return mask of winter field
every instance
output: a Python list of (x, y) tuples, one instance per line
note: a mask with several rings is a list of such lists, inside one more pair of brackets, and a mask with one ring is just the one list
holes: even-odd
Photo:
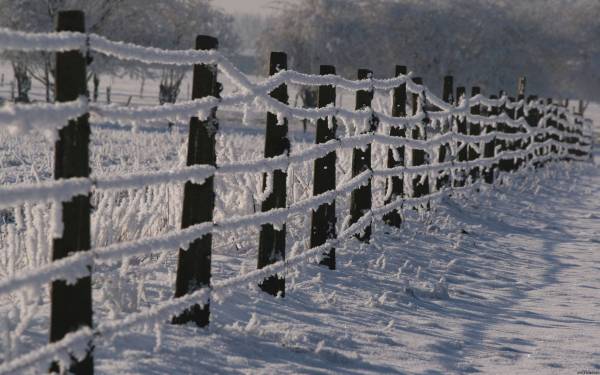
[[(481, 186), (444, 198), (428, 212), (405, 210), (403, 229), (394, 231), (379, 221), (374, 222), (374, 240), (368, 245), (349, 239), (338, 250), (338, 269), (332, 272), (311, 262), (288, 270), (286, 298), (271, 298), (252, 284), (213, 296), (211, 323), (208, 329), (166, 324), (137, 325), (109, 337), (98, 337), (95, 352), (97, 374), (279, 373), (387, 373), (444, 374), (481, 372), (494, 374), (571, 373), (600, 370), (600, 279), (596, 277), (600, 258), (600, 171), (595, 163), (562, 163), (539, 170), (522, 171), (493, 186)], [(163, 234), (180, 228), (182, 184), (161, 184), (142, 189), (93, 194), (92, 247), (97, 247)], [(90, 161), (93, 175), (102, 176), (184, 167), (188, 127), (183, 122), (168, 133), (165, 124), (144, 124), (135, 128), (112, 123), (93, 123)], [(97, 266), (93, 271), (94, 323), (117, 321), (172, 297), (178, 253), (174, 250)], [(0, 279), (49, 263), (52, 207), (47, 204), (28, 204), (0, 211)], [(26, 289), (0, 298), (0, 365), (47, 344), (49, 319), (48, 286), (38, 290)], [(54, 145), (44, 134), (11, 135), (0, 129), (0, 186), (52, 179)], [(217, 140), (218, 164), (261, 159), (264, 145), (264, 112), (227, 108), (218, 112), (221, 128)], [(214, 235), (212, 280), (225, 280), (256, 268), (258, 228), (252, 227)], [(262, 200), (262, 173), (250, 172), (216, 177), (216, 220), (256, 212)], [(112, 80), (112, 101), (121, 104), (157, 104), (157, 82), (147, 81), (142, 95), (139, 82), (125, 77)], [(312, 162), (293, 165), (288, 171), (288, 198), (290, 205), (312, 195)], [(288, 220), (288, 254), (293, 255), (308, 244), (310, 211)], [(314, 123), (305, 134), (299, 122), (291, 123), (292, 154), (314, 143)], [(351, 180), (350, 150), (338, 152), (338, 184)], [(384, 178), (374, 178), (375, 206), (381, 206), (386, 192)], [(373, 167), (384, 167), (387, 150), (382, 146), (373, 146)], [(381, 93), (374, 102), (374, 108), (387, 113), (390, 98)], [(337, 199), (337, 217), (345, 217), (349, 206), (346, 196)], [(352, 108), (353, 92), (338, 92), (340, 104)], [(600, 125), (600, 106), (590, 106), (589, 115)], [(1, 98), (11, 96), (7, 82), (0, 89)], [(43, 91), (35, 86), (33, 98), (43, 99)], [(45, 372), (44, 364), (23, 373)], [(100, 98), (104, 98), (105, 83), (101, 83)], [(226, 92), (233, 92), (233, 85), (225, 83)]]

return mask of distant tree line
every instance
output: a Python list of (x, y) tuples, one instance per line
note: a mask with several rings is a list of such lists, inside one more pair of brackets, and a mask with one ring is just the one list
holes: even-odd
[(443, 75), (453, 75), (457, 81), (467, 85), (478, 84), (489, 93), (503, 89), (516, 88), (516, 79), (520, 74), (528, 77), (528, 92), (546, 96), (579, 98), (600, 100), (600, 1), (596, 0), (371, 0), (305, 0), (291, 2), (275, 2), (277, 10), (267, 21), (257, 45), (259, 57), (266, 58), (269, 50), (282, 50), (288, 52), (291, 61), (289, 66), (302, 71), (316, 73), (320, 64), (333, 64), (344, 76), (355, 77), (357, 68), (371, 68), (378, 77), (392, 76), (394, 64), (404, 64), (424, 79), (428, 86), (441, 90)]
[[(488, 94), (516, 86), (516, 76), (527, 75), (529, 92), (545, 96), (600, 100), (600, 0), (332, 0), (272, 1), (272, 9), (257, 15), (230, 15), (218, 7), (218, 1), (204, 0), (0, 0), (0, 26), (27, 31), (51, 31), (56, 13), (64, 9), (80, 9), (86, 11), (87, 29), (111, 39), (170, 49), (192, 48), (195, 35), (203, 33), (214, 35), (220, 40), (219, 48), (229, 54), (252, 56), (235, 62), (256, 60), (255, 73), (263, 76), (269, 51), (285, 51), (290, 59), (289, 68), (305, 72), (316, 73), (320, 64), (334, 64), (340, 74), (353, 78), (360, 67), (371, 68), (379, 78), (392, 76), (394, 64), (403, 64), (423, 78), (429, 87), (441, 91), (441, 76), (452, 75), (463, 85), (480, 85)], [(96, 99), (101, 76), (126, 74), (160, 80), (160, 103), (177, 101), (186, 68), (139, 65), (93, 54), (90, 69), (90, 95)], [(32, 79), (38, 81), (46, 88), (46, 99), (52, 102), (53, 64), (52, 54), (3, 52), (3, 58), (12, 64), (18, 100), (26, 101)], [(312, 98), (311, 94), (301, 93), (301, 99)]]

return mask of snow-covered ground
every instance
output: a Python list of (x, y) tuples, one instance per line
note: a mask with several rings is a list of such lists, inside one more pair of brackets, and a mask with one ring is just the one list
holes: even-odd
[[(511, 373), (573, 373), (585, 369), (600, 370), (599, 264), (600, 260), (600, 172), (596, 166), (560, 164), (534, 174), (516, 176), (510, 183), (464, 197), (450, 197), (424, 218), (408, 211), (405, 226), (398, 232), (377, 224), (373, 245), (365, 246), (352, 241), (338, 251), (338, 271), (329, 271), (313, 264), (287, 275), (290, 287), (284, 300), (270, 297), (250, 286), (225, 297), (223, 304), (213, 304), (212, 324), (208, 330), (163, 324), (158, 340), (153, 327), (140, 327), (115, 338), (99, 342), (96, 352), (98, 373), (416, 373), (441, 374), (475, 372), (502, 374)], [(113, 285), (97, 285), (98, 294), (114, 293), (113, 299), (105, 295), (96, 299), (96, 320), (116, 318), (138, 308), (130, 303), (137, 298)], [(145, 296), (139, 299), (141, 307), (150, 307), (151, 301), (169, 298), (173, 267), (173, 262), (142, 279)], [(18, 352), (23, 353), (44, 343), (47, 329), (47, 296), (37, 310), (39, 317), (28, 323)], [(255, 249), (241, 251), (234, 257), (228, 253), (218, 249), (215, 262), (217, 277), (228, 272), (222, 269), (231, 261), (246, 257), (252, 267)], [(119, 271), (103, 270), (96, 281), (105, 283)], [(126, 277), (118, 278), (122, 289), (136, 286)], [(118, 296), (121, 305), (110, 306)]]
[(597, 275), (600, 268), (600, 174), (596, 166), (586, 165), (572, 166), (558, 165), (533, 175), (516, 178), (513, 183), (462, 198), (448, 198), (431, 214), (422, 219), (413, 218), (398, 232), (378, 225), (373, 245), (365, 246), (352, 241), (339, 251), (339, 270), (329, 271), (315, 265), (303, 266), (284, 299), (271, 298), (254, 289), (237, 291), (222, 304), (214, 306), (213, 322), (208, 330), (164, 325), (159, 349), (153, 333), (128, 333), (114, 340), (111, 346), (98, 346), (98, 373), (411, 373), (442, 374), (480, 372), (493, 374), (576, 373), (583, 370), (600, 371), (600, 280)]
[[(443, 199), (429, 214), (407, 210), (403, 229), (394, 231), (377, 221), (370, 246), (351, 240), (338, 250), (338, 270), (330, 271), (311, 263), (289, 272), (286, 298), (272, 298), (257, 290), (254, 284), (214, 298), (209, 329), (162, 324), (157, 327), (138, 326), (115, 337), (98, 337), (95, 354), (97, 374), (325, 373), (399, 373), (444, 374), (478, 372), (495, 374), (568, 373), (600, 370), (600, 277), (600, 169), (591, 163), (561, 164), (512, 176), (504, 184)], [(92, 224), (94, 247), (160, 234), (178, 228), (181, 214), (181, 186), (168, 184), (135, 191), (94, 194)], [(117, 265), (103, 265), (94, 270), (94, 321), (101, 322), (116, 320), (172, 297), (176, 251), (129, 259)], [(143, 128), (136, 134), (112, 124), (94, 124), (91, 148), (92, 171), (99, 175), (181, 167), (185, 157), (186, 126), (179, 126), (170, 134), (163, 128)], [(41, 203), (0, 212), (0, 277), (46, 263), (49, 255), (49, 207)], [(45, 344), (48, 336), (48, 292), (46, 288), (0, 297), (0, 361), (17, 357)], [(52, 168), (51, 142), (37, 134), (16, 138), (0, 132), (0, 185), (50, 179)], [(219, 112), (222, 130), (218, 140), (218, 162), (258, 159), (263, 154), (263, 113), (252, 113), (250, 126), (241, 125), (238, 111)], [(256, 262), (257, 230), (253, 228), (214, 237), (213, 278), (220, 280), (254, 269)], [(262, 176), (256, 172), (217, 178), (217, 218), (253, 212), (259, 203)], [(310, 162), (290, 168), (289, 203), (309, 197), (312, 180)], [(296, 216), (287, 227), (289, 244), (307, 239), (309, 214)], [(135, 85), (129, 80), (112, 98), (122, 104), (134, 95), (132, 103), (155, 104), (155, 92), (135, 98)], [(314, 140), (312, 130), (305, 135), (295, 123), (291, 132), (292, 146), (299, 150)], [(339, 153), (338, 181), (349, 180), (349, 154)], [(375, 181), (375, 204), (380, 206), (384, 193), (383, 180)], [(386, 151), (374, 147), (374, 165), (384, 166)], [(338, 218), (348, 211), (347, 198), (337, 200)], [(591, 106), (589, 112), (600, 125), (600, 106)], [(386, 107), (385, 96), (375, 106)], [(341, 100), (351, 106), (350, 95)]]

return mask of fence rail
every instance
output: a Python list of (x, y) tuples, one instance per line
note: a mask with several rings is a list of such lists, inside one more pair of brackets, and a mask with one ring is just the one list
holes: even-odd
[[(92, 360), (92, 347), (113, 334), (141, 323), (158, 322), (188, 315), (174, 322), (194, 321), (201, 326), (208, 324), (208, 304), (211, 293), (220, 293), (251, 282), (262, 284), (265, 291), (274, 294), (286, 292), (281, 275), (285, 270), (314, 260), (335, 269), (335, 247), (353, 237), (369, 241), (367, 233), (374, 219), (382, 219), (390, 225), (401, 226), (397, 210), (407, 207), (427, 206), (451, 192), (469, 191), (493, 183), (500, 173), (541, 167), (549, 161), (590, 161), (592, 144), (590, 121), (549, 100), (524, 97), (523, 90), (516, 101), (504, 94), (497, 98), (488, 98), (474, 89), (475, 95), (468, 98), (460, 88), (456, 100), (452, 100), (452, 78), (446, 78), (443, 99), (439, 98), (403, 67), (397, 67), (397, 77), (377, 80), (366, 70), (360, 71), (358, 81), (336, 76), (334, 67), (323, 67), (320, 75), (304, 74), (285, 69), (285, 53), (273, 54), (280, 62), (271, 66), (271, 77), (254, 84), (216, 49), (170, 51), (111, 41), (98, 35), (67, 31), (51, 33), (29, 33), (0, 29), (0, 50), (57, 52), (57, 58), (81, 58), (92, 51), (123, 60), (154, 64), (194, 65), (195, 99), (181, 103), (131, 108), (90, 103), (85, 96), (54, 104), (8, 104), (0, 109), (0, 126), (15, 134), (26, 134), (34, 130), (47, 132), (49, 138), (59, 140), (67, 151), (73, 146), (64, 130), (67, 124), (75, 132), (83, 125), (73, 119), (112, 122), (123, 125), (163, 121), (190, 120), (190, 137), (201, 137), (203, 147), (194, 152), (211, 152), (210, 138), (218, 128), (216, 108), (235, 106), (252, 106), (268, 112), (267, 153), (263, 159), (216, 165), (213, 158), (188, 156), (188, 166), (179, 169), (105, 176), (71, 176), (55, 174), (56, 180), (33, 184), (20, 184), (0, 187), (0, 208), (36, 201), (52, 202), (55, 210), (52, 227), (57, 229), (56, 237), (61, 238), (69, 229), (68, 204), (100, 191), (144, 188), (150, 184), (185, 183), (187, 189), (212, 189), (212, 177), (219, 175), (254, 172), (264, 174), (263, 193), (274, 201), (263, 206), (262, 212), (213, 221), (211, 205), (185, 201), (184, 211), (193, 205), (211, 214), (207, 219), (198, 214), (179, 229), (162, 235), (89, 249), (79, 247), (48, 264), (0, 280), (0, 296), (20, 289), (89, 278), (95, 264), (119, 261), (124, 257), (181, 248), (178, 275), (188, 265), (186, 279), (200, 281), (196, 288), (182, 291), (174, 298), (116, 321), (91, 324), (91, 310), (88, 321), (64, 321), (66, 328), (47, 345), (33, 352), (0, 365), (0, 374), (11, 373), (30, 366), (59, 361), (62, 366), (81, 369), (84, 356)], [(210, 242), (198, 242), (212, 234), (261, 225), (261, 259), (257, 270), (225, 280), (210, 280)], [(335, 200), (341, 197), (351, 197), (353, 210), (337, 234), (332, 230), (319, 232), (309, 248), (290, 257), (285, 257), (285, 224), (292, 216), (312, 211), (313, 232), (323, 225), (335, 225)], [(285, 202), (285, 172), (291, 164), (315, 161), (315, 188), (312, 197), (290, 204)], [(287, 128), (287, 118), (318, 120), (316, 144), (290, 155)], [(299, 108), (287, 104), (287, 84), (319, 86), (319, 108)], [(335, 165), (336, 152), (342, 149), (353, 149), (353, 178), (336, 186), (335, 173), (325, 176), (323, 165)], [(375, 90), (395, 90), (391, 115), (376, 111), (369, 104)], [(385, 204), (372, 208), (370, 184), (374, 176), (388, 178)], [(216, 68), (238, 86), (240, 93), (222, 97), (210, 87), (216, 79)], [(335, 87), (356, 91), (357, 105), (354, 111), (335, 106)], [(370, 164), (371, 146), (375, 143), (389, 147), (387, 168), (373, 169)], [(203, 256), (192, 261), (201, 263), (198, 269), (191, 268), (185, 250), (194, 245)], [(73, 17), (84, 16), (79, 11), (60, 14), (68, 25)], [(57, 87), (72, 84), (62, 75), (58, 75)], [(413, 115), (406, 115), (408, 93), (412, 99)], [(345, 126), (347, 135), (341, 138), (336, 132), (338, 126)], [(55, 316), (52, 325), (65, 316)], [(91, 294), (91, 289), (78, 292)]]

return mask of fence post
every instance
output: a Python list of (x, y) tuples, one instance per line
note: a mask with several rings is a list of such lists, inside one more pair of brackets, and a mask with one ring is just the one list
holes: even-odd
[[(508, 172), (516, 171), (517, 167), (517, 161), (513, 158), (507, 159)], [(514, 120), (516, 119), (516, 114), (517, 110), (516, 106), (511, 108), (507, 108), (507, 112), (509, 117)], [(511, 140), (507, 142), (508, 144), (508, 149), (511, 151), (517, 151), (517, 141)], [(514, 134), (518, 133), (520, 129), (517, 129), (512, 126), (506, 126), (507, 133)], [(514, 106), (517, 102), (516, 97), (509, 97), (509, 102)]]
[[(334, 199), (333, 201), (320, 205), (317, 209), (312, 212), (311, 223), (310, 246), (312, 248), (323, 245), (327, 240), (336, 238), (336, 204)], [(317, 195), (336, 189), (336, 153), (334, 150), (325, 156), (314, 161), (313, 176), (313, 195)], [(317, 120), (315, 144), (321, 144), (336, 139), (337, 124), (335, 117), (329, 118), (321, 118)], [(336, 90), (335, 86), (325, 85), (318, 86), (317, 104), (319, 108), (326, 107), (331, 104), (335, 104), (336, 96)], [(331, 247), (328, 252), (324, 253), (320, 264), (324, 265), (333, 271), (336, 267), (335, 252), (335, 248)], [(320, 75), (336, 75), (335, 67), (327, 65), (320, 65)]]
[[(481, 125), (477, 122), (468, 122), (469, 130), (469, 135), (473, 136), (477, 136), (481, 135)], [(469, 174), (471, 179), (471, 183), (475, 183), (478, 178), (479, 180), (480, 172), (479, 167), (472, 167)], [(471, 144), (468, 148), (469, 155), (468, 156), (468, 161), (475, 161), (479, 158), (479, 154)], [(480, 115), (481, 111), (480, 109), (480, 105), (475, 105), (470, 108), (470, 113), (474, 115)], [(481, 93), (481, 89), (477, 85), (472, 87), (471, 95), (472, 97), (477, 95)]]
[[(496, 141), (495, 137), (484, 145), (484, 156), (486, 159), (495, 157)], [(492, 164), (484, 168), (484, 174), (485, 182), (489, 184), (493, 184), (494, 180), (495, 168), (495, 163)], [(497, 120), (494, 124), (490, 123), (486, 125), (485, 130), (486, 134), (496, 131), (497, 127)], [(488, 114), (490, 116), (497, 116), (498, 112), (498, 106), (492, 106)], [(498, 98), (493, 94), (489, 99), (495, 100)]]
[[(464, 164), (468, 159), (468, 144), (461, 143), (457, 155), (457, 159), (460, 164)], [(466, 118), (460, 119), (460, 117), (456, 117), (457, 126), (457, 130), (459, 134), (464, 135), (468, 135), (467, 120)], [(457, 172), (458, 175), (454, 184), (455, 187), (461, 187), (465, 185), (466, 179), (466, 169), (461, 168)], [(464, 86), (460, 86), (456, 88), (456, 95), (455, 104), (459, 104), (461, 97), (466, 96), (466, 90)]]
[[(518, 78), (517, 102), (525, 99), (526, 77), (522, 76)], [(516, 108), (515, 115), (515, 119), (525, 118), (524, 112), (525, 101), (524, 104)], [(525, 160), (521, 158), (517, 158), (514, 165), (514, 170), (517, 171), (524, 164)], [(515, 150), (524, 150), (524, 145), (523, 147), (524, 142), (521, 140), (517, 140), (519, 141), (515, 141)], [(517, 130), (517, 132), (521, 132), (521, 130)]]
[[(421, 183), (421, 177), (418, 175), (413, 176), (412, 181), (413, 198), (423, 197), (429, 194), (430, 190), (429, 183), (429, 178), (426, 171)], [(412, 161), (412, 166), (421, 166), (426, 164), (426, 152), (425, 150), (413, 148), (411, 157)], [(415, 115), (421, 110), (425, 111), (425, 108), (419, 108), (419, 94), (413, 93), (411, 97), (412, 110), (412, 114)], [(414, 127), (412, 131), (412, 139), (419, 140), (427, 140), (427, 135), (425, 126), (424, 125), (422, 135), (419, 127)], [(419, 77), (413, 78), (413, 82), (418, 85), (423, 85), (423, 80)], [(428, 211), (430, 207), (429, 202), (426, 206)], [(425, 101), (420, 106), (425, 107)], [(426, 118), (423, 123), (426, 124), (427, 120)]]
[[(576, 145), (581, 146), (588, 145), (593, 147), (593, 137), (584, 137), (585, 132), (585, 128), (586, 124), (585, 119), (582, 114), (582, 117), (578, 124), (579, 125), (575, 131), (576, 135), (574, 141)], [(593, 153), (590, 148), (588, 152), (579, 150), (576, 150), (576, 156), (588, 156), (591, 161), (593, 158)]]
[[(372, 201), (371, 188), (371, 182), (372, 178), (370, 176), (368, 183), (353, 190), (351, 194), (350, 213), (351, 219), (349, 224), (354, 224), (367, 212), (371, 210)], [(371, 145), (370, 143), (364, 148), (354, 148), (352, 155), (352, 178), (367, 170), (371, 170)], [(370, 108), (373, 97), (373, 91), (361, 90), (356, 91), (356, 110)], [(355, 235), (356, 238), (363, 242), (370, 242), (372, 226), (368, 225), (363, 232)], [(372, 116), (368, 121), (368, 127), (362, 134), (368, 134), (374, 132), (378, 126), (378, 121), (376, 117)], [(367, 69), (358, 69), (358, 79), (363, 80), (372, 77), (372, 71)]]
[[(559, 154), (563, 155), (562, 156), (560, 160), (568, 160), (568, 148), (566, 145), (566, 141), (568, 141), (568, 137), (566, 138), (563, 136), (558, 136), (557, 134), (557, 139), (560, 143), (559, 150)], [(566, 117), (563, 112), (559, 114), (557, 108), (557, 114), (558, 118), (557, 125), (558, 130), (562, 132), (566, 131), (566, 129), (562, 120), (566, 120)]]
[[(560, 99), (559, 101), (558, 99), (554, 101), (555, 104), (553, 113), (556, 119), (553, 123), (554, 127), (556, 130), (560, 130), (560, 116), (558, 112), (560, 104)], [(555, 151), (558, 157), (557, 161), (560, 161), (561, 148), (560, 141), (560, 136), (554, 133), (553, 138), (556, 142), (557, 140), (557, 144), (555, 147)]]
[[(447, 103), (453, 103), (452, 93), (453, 91), (453, 76), (445, 76), (443, 82), (443, 100)], [(436, 188), (438, 191), (450, 186), (450, 174), (444, 171), (437, 172), (440, 174), (445, 173), (442, 175), (437, 177)], [(449, 144), (440, 144), (438, 152), (438, 162), (443, 163), (450, 158), (449, 151), (448, 153)], [(440, 134), (446, 133), (450, 130), (452, 125), (451, 120), (447, 120), (451, 123), (441, 122), (440, 125)]]
[[(575, 142), (574, 133), (574, 128), (578, 122), (576, 118), (572, 115), (571, 111), (567, 107), (564, 114), (566, 123), (565, 128), (567, 135), (564, 139), (566, 146), (566, 157), (565, 157), (567, 161), (572, 161), (572, 157), (571, 157), (573, 149), (571, 145)], [(573, 118), (573, 122), (571, 124), (568, 119), (567, 112), (571, 114), (571, 118)]]
[[(63, 280), (52, 281), (51, 287), (50, 342), (60, 341), (66, 334), (77, 330), (83, 326), (92, 327), (92, 293), (90, 276), (80, 278), (73, 284), (68, 284)], [(59, 131), (59, 138), (55, 145), (55, 157), (54, 176), (55, 180), (79, 177), (89, 177), (90, 172), (89, 161), (89, 141), (90, 135), (89, 116), (86, 114), (74, 120), (70, 120), (66, 126)], [(62, 202), (62, 215), (63, 227), (62, 238), (53, 238), (52, 260), (55, 261), (66, 257), (73, 253), (90, 250), (90, 194), (74, 196), (70, 201)], [(73, 101), (86, 94), (86, 58), (79, 50), (56, 52), (55, 89), (55, 97), (57, 102)], [(84, 12), (78, 11), (60, 11), (57, 20), (57, 31), (85, 32)], [(93, 345), (90, 341), (86, 350), (85, 359), (79, 360), (72, 356), (69, 371), (78, 374), (93, 374)], [(51, 366), (51, 371), (58, 371), (58, 365), (55, 361)], [(88, 268), (91, 275), (91, 264)]]
[[(211, 265), (212, 233), (208, 233), (191, 242), (188, 249), (179, 249), (176, 282), (175, 297), (180, 297), (205, 287), (210, 287)], [(216, 116), (217, 107), (211, 109), (210, 116), (206, 120), (191, 116), (189, 127), (187, 158), (187, 166), (198, 165), (209, 165), (216, 166), (215, 136), (218, 130), (218, 122)], [(214, 183), (214, 177), (210, 176), (201, 184), (186, 181), (184, 188), (181, 229), (201, 223), (212, 221), (215, 200)], [(198, 99), (211, 96), (219, 97), (220, 85), (217, 81), (217, 65), (197, 64), (193, 67), (192, 99)], [(183, 324), (194, 321), (198, 327), (203, 327), (209, 324), (210, 309), (208, 301), (203, 307), (197, 303), (171, 319), (174, 324)], [(218, 48), (218, 40), (212, 36), (199, 35), (196, 39), (196, 50), (210, 50)]]
[[(537, 133), (533, 139), (534, 147), (534, 156), (543, 156), (543, 150), (539, 146), (540, 143), (544, 141), (543, 133), (542, 135), (541, 131), (545, 126), (545, 121), (541, 122), (545, 112), (544, 107), (541, 103), (543, 102), (543, 99), (537, 98), (536, 101), (536, 109), (538, 114), (538, 118), (536, 121)], [(541, 161), (534, 161), (533, 165), (535, 169), (541, 168)]]
[(586, 134), (586, 120), (582, 113), (581, 115), (582, 117), (577, 132), (579, 135), (577, 139), (577, 143), (581, 146), (588, 145), (588, 151), (577, 151), (579, 155), (583, 156), (588, 155), (589, 161), (593, 161), (594, 155), (592, 148), (594, 145), (593, 132), (592, 134), (590, 128), (590, 133)]
[[(505, 159), (500, 159), (498, 165), (499, 173), (504, 172), (511, 172), (511, 160)], [(504, 114), (508, 117), (512, 118), (508, 109), (507, 105), (511, 100), (511, 98), (506, 97), (506, 100), (504, 104), (500, 106), (498, 114)], [(500, 146), (499, 150), (502, 152), (508, 151), (510, 148), (510, 142), (505, 139), (499, 140)], [(498, 131), (507, 134), (512, 132), (510, 126), (504, 123), (498, 123)], [(501, 90), (499, 95), (501, 98), (507, 95), (505, 92)]]
[[(276, 229), (272, 223), (261, 225), (259, 240), (258, 258), (257, 267), (260, 269), (268, 265), (285, 259), (286, 223), (282, 224), (280, 229)], [(285, 117), (282, 124), (278, 124), (277, 115), (268, 111), (266, 124), (264, 157), (271, 158), (282, 155), (289, 155), (290, 144), (288, 137), (288, 121)], [(274, 209), (286, 207), (286, 187), (287, 171), (276, 169), (271, 177), (264, 173), (263, 178), (263, 189), (267, 190), (268, 179), (272, 178), (272, 188), (270, 193), (262, 203), (261, 211), (266, 212)], [(280, 294), (283, 298), (285, 295), (285, 278), (278, 275), (271, 275), (263, 280), (258, 286), (267, 293), (276, 296)], [(287, 55), (282, 52), (272, 52), (270, 56), (269, 75), (275, 75), (278, 71), (287, 69)], [(288, 104), (287, 84), (283, 84), (271, 91), (270, 96), (283, 103)]]
[[(573, 141), (573, 131), (572, 126), (576, 124), (578, 120), (574, 119), (572, 125), (568, 126), (564, 127), (565, 131), (566, 131), (567, 135), (566, 137), (563, 137), (563, 142), (565, 145), (565, 160), (570, 161), (571, 161), (571, 150), (572, 152), (571, 144)], [(568, 111), (568, 106), (564, 109)], [(568, 103), (568, 98), (567, 101)]]
[[(570, 130), (571, 136), (571, 143), (575, 146), (579, 144), (582, 138), (582, 134), (583, 122), (582, 122), (575, 118), (574, 121), (574, 127)], [(586, 154), (585, 153), (578, 150), (572, 149), (570, 153), (572, 155), (579, 156), (583, 156)], [(573, 113), (574, 117), (577, 113)]]
[[(393, 94), (392, 111), (391, 113), (392, 117), (406, 117), (406, 103), (407, 99), (406, 84), (402, 84), (394, 89)], [(390, 196), (385, 199), (384, 204), (388, 204), (395, 201), (404, 194), (404, 186), (403, 175), (393, 176), (387, 180), (386, 184), (392, 184), (386, 188), (391, 190)], [(387, 168), (393, 168), (405, 165), (405, 146), (396, 147), (396, 153), (392, 148), (388, 149), (387, 164)], [(397, 228), (401, 228), (402, 219), (400, 213), (396, 209), (386, 214), (383, 218), (384, 222), (389, 225)], [(406, 138), (406, 128), (394, 127), (390, 131), (391, 136)], [(407, 70), (406, 66), (396, 65), (396, 77), (407, 74)], [(397, 161), (396, 157), (400, 158)]]
[[(571, 161), (573, 159), (571, 155), (575, 155), (574, 150), (572, 145), (576, 142), (575, 133), (575, 126), (577, 126), (578, 122), (578, 120), (573, 116), (572, 115), (573, 121), (573, 123), (568, 125), (566, 128), (567, 134), (568, 132), (568, 137), (566, 141), (567, 147), (567, 157), (566, 155), (567, 160)], [(565, 109), (570, 112), (569, 108)]]
[[(556, 113), (555, 107), (551, 98), (547, 98), (547, 105), (548, 109), (547, 113), (551, 113), (553, 115), (557, 114)], [(548, 151), (552, 156), (552, 158), (548, 161), (554, 161), (554, 157), (555, 158), (558, 151), (557, 147), (554, 145), (550, 145), (552, 146), (548, 147), (549, 151)], [(554, 119), (548, 118), (547, 123), (546, 121), (547, 127), (548, 128), (555, 128), (556, 130), (556, 122)], [(547, 133), (547, 135), (546, 139), (549, 140), (551, 139), (555, 141), (557, 136), (553, 134)]]
[[(527, 112), (526, 118), (528, 125), (536, 130), (538, 125), (539, 117), (539, 112), (536, 107), (531, 104), (537, 100), (537, 96), (530, 95), (527, 99), (527, 103), (530, 107)], [(535, 163), (532, 163), (532, 159), (536, 156), (536, 151), (533, 147), (531, 151), (526, 157), (525, 161), (527, 165), (531, 164), (535, 167)], [(535, 133), (533, 136), (529, 137), (528, 141), (524, 143), (523, 148), (525, 150), (530, 147), (534, 145), (537, 136)]]
[[(556, 113), (557, 119), (556, 126), (559, 131), (564, 131), (565, 129), (564, 124), (562, 120), (566, 120), (566, 117), (562, 111), (563, 108), (558, 108), (556, 109)], [(557, 134), (556, 139), (560, 142), (559, 145), (558, 151), (561, 156), (560, 160), (566, 160), (565, 155), (566, 149), (564, 140), (563, 136)]]

